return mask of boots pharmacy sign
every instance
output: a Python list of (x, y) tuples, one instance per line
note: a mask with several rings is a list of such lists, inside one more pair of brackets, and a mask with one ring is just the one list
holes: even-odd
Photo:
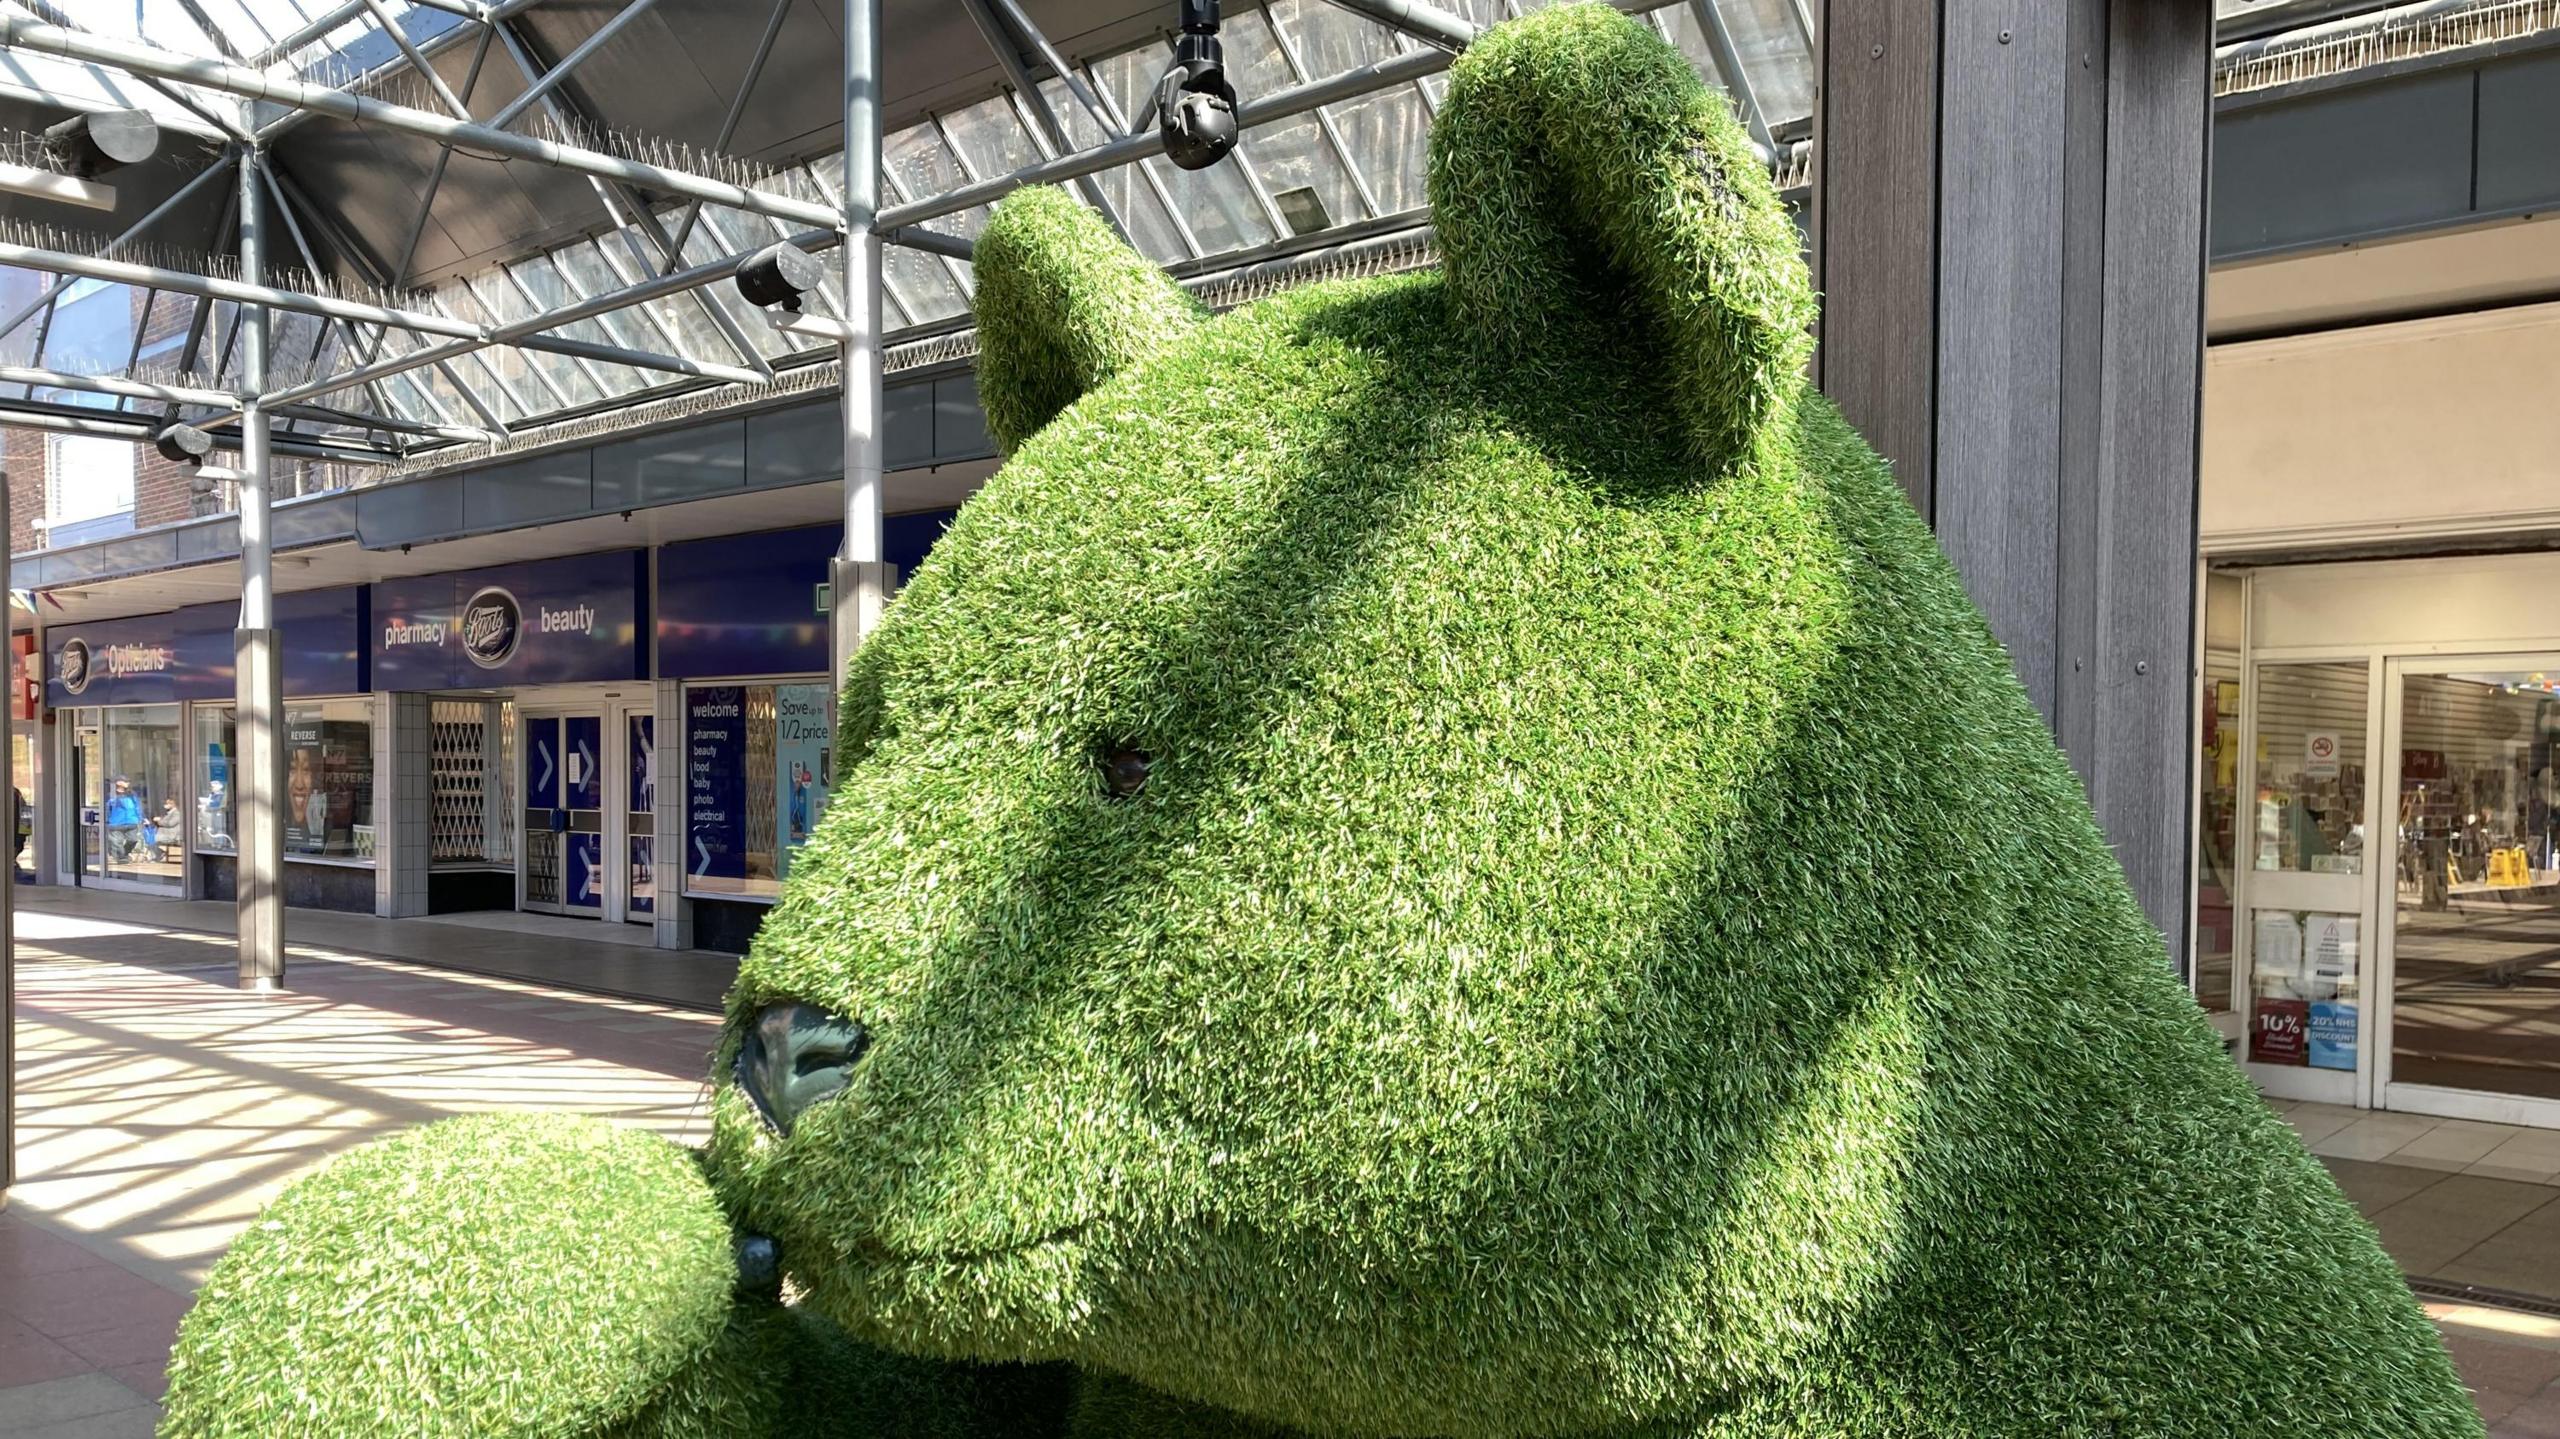
[(646, 553), (622, 551), (379, 582), (373, 586), (373, 679), (377, 690), (403, 691), (647, 678), (645, 649), (639, 642), (646, 580)]

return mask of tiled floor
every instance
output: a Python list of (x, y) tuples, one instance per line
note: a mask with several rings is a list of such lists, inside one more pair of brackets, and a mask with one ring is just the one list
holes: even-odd
[[(8, 1439), (100, 1439), (152, 1433), (166, 1351), (188, 1296), (231, 1237), (284, 1182), (329, 1153), (442, 1114), (534, 1107), (592, 1112), (685, 1139), (698, 1136), (715, 1016), (666, 1004), (611, 999), (516, 981), (294, 945), (289, 993), (261, 998), (234, 988), (229, 936), (23, 909), (18, 918), (19, 1181), (0, 1210), (0, 1435)], [(447, 926), (444, 939), (466, 963), (481, 934)]]

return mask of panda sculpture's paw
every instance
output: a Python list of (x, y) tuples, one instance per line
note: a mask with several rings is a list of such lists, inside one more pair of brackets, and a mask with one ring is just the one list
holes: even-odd
[(344, 1154), (287, 1188), (217, 1264), (178, 1333), (161, 1433), (168, 1439), (450, 1436), (652, 1439), (769, 1433), (808, 1337), (776, 1302), (740, 1288), (731, 1228), (692, 1156), (655, 1135), (561, 1115), (483, 1115), (434, 1123)]

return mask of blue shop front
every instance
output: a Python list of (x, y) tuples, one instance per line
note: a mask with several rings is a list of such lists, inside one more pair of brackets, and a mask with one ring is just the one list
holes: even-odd
[[(828, 525), (492, 566), (279, 597), (284, 663), (288, 905), (395, 916), (507, 909), (651, 927), (660, 946), (744, 950), (834, 787), (833, 697), (826, 679), (828, 570), (839, 532)], [(214, 900), (234, 892), (233, 606), (205, 605), (161, 615), (53, 626), (42, 634), (57, 749), (49, 774), (59, 881)], [(911, 572), (953, 512), (892, 517), (888, 558)]]

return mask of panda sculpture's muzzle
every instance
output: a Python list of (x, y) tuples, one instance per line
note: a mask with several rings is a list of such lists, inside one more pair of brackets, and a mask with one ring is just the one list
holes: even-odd
[(732, 1076), (761, 1118), (779, 1134), (788, 1136), (797, 1117), (838, 1093), (850, 1082), (852, 1070), (869, 1046), (870, 1034), (860, 1022), (803, 1002), (783, 1001), (769, 1004), (757, 1013), (742, 1038)]

